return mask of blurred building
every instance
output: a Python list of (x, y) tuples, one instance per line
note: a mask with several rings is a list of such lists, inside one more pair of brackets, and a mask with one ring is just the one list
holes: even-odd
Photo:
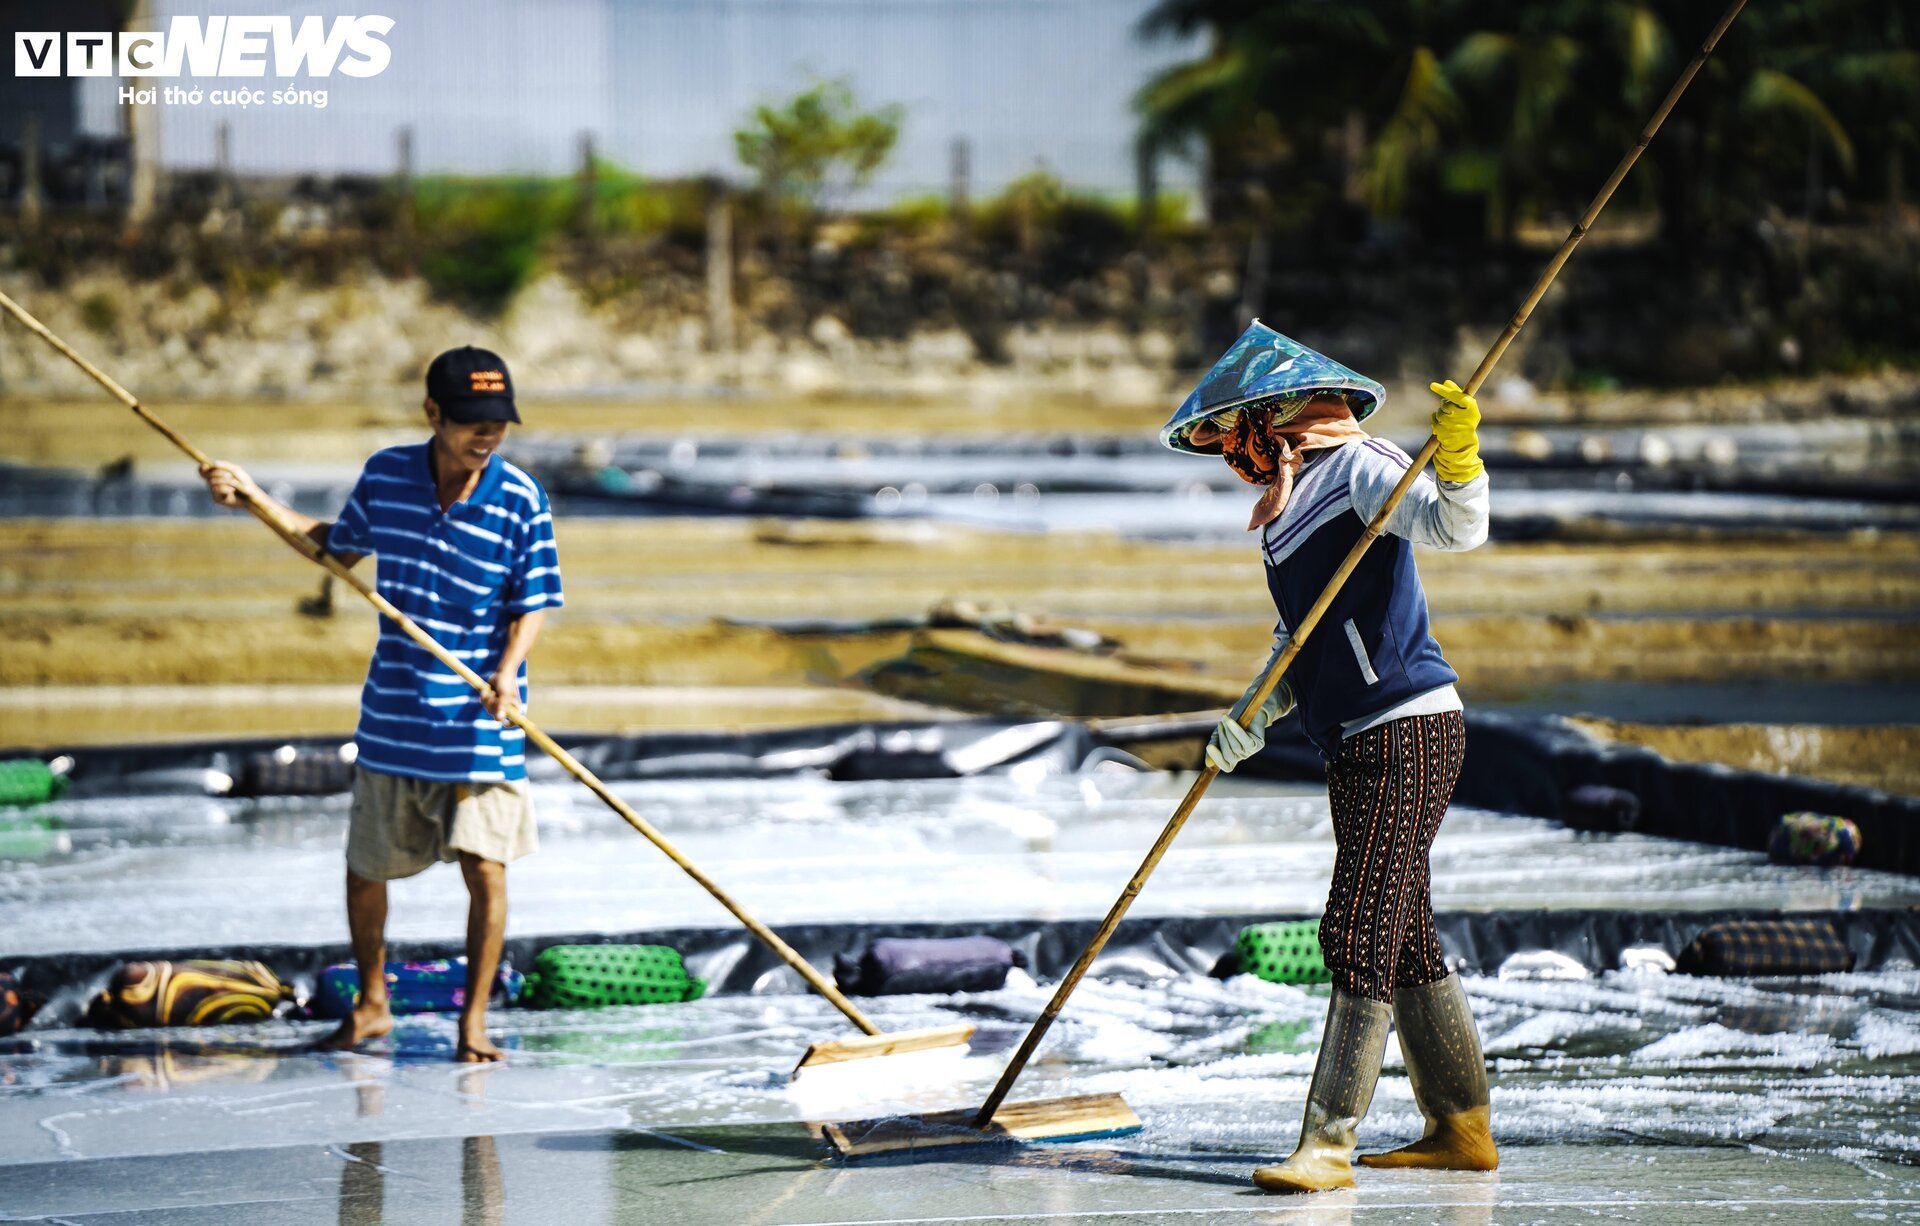
[[(564, 174), (578, 167), (585, 139), (598, 155), (649, 177), (743, 176), (732, 135), (755, 103), (782, 101), (822, 78), (846, 78), (865, 106), (898, 103), (906, 109), (901, 141), (867, 195), (878, 200), (949, 191), (959, 143), (971, 190), (984, 196), (1042, 165), (1074, 189), (1131, 194), (1137, 182), (1132, 94), (1155, 70), (1194, 51), (1178, 40), (1142, 41), (1135, 27), (1150, 0), (439, 0), (351, 8), (308, 1), (270, 6), (295, 17), (383, 11), (394, 18), (391, 65), (379, 77), (257, 82), (327, 89), (326, 109), (290, 104), (247, 109), (180, 105), (155, 107), (154, 154), (162, 171), (208, 169), (225, 162), (238, 175), (387, 174), (399, 167), (406, 147), (417, 174)], [(127, 131), (117, 78), (75, 79), (82, 130), (105, 135)], [(132, 28), (166, 29), (172, 17), (258, 13), (256, 0), (146, 0)], [(1177, 186), (1194, 181), (1193, 168), (1168, 162), (1160, 179)]]
[[(85, 122), (81, 79), (16, 75), (13, 69), (14, 31), (103, 30), (112, 28), (121, 6), (110, 0), (8, 0), (0, 6), (0, 33), (5, 37), (5, 71), (0, 73), (0, 200), (18, 200), (29, 185), (36, 196), (103, 204), (110, 190), (123, 193), (127, 164), (125, 130), (118, 116), (109, 116), (106, 125)], [(29, 144), (37, 156), (29, 158)]]

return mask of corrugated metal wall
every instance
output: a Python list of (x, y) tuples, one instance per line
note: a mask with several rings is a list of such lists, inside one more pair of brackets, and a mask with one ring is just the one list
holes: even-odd
[[(592, 133), (602, 154), (647, 176), (745, 175), (733, 152), (732, 133), (755, 102), (783, 100), (820, 78), (847, 77), (867, 105), (896, 102), (907, 108), (902, 140), (872, 194), (885, 197), (945, 191), (953, 139), (971, 142), (974, 191), (986, 194), (1042, 163), (1073, 187), (1127, 193), (1134, 187), (1132, 94), (1151, 72), (1193, 50), (1175, 43), (1141, 43), (1134, 27), (1150, 0), (465, 0), (412, 0), (390, 6), (392, 65), (377, 78), (291, 82), (330, 90), (328, 109), (161, 107), (161, 158), (167, 168), (201, 168), (214, 164), (216, 128), (228, 124), (234, 168), (243, 173), (384, 173), (396, 167), (399, 128), (412, 127), (416, 169), (423, 173), (563, 173), (575, 168), (581, 133)], [(159, 29), (175, 14), (199, 16), (258, 12), (257, 0), (152, 0)], [(117, 128), (114, 78), (83, 81), (89, 123)], [(383, 10), (297, 1), (273, 7), (296, 17)], [(1168, 165), (1165, 176), (1178, 183), (1188, 171)]]

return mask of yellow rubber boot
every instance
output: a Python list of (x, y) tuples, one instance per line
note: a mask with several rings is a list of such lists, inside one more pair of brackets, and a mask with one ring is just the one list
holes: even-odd
[(1392, 1014), (1415, 1098), (1427, 1123), (1421, 1139), (1384, 1154), (1363, 1155), (1358, 1161), (1369, 1168), (1408, 1168), (1490, 1172), (1498, 1167), (1498, 1153), (1490, 1132), (1489, 1096), (1483, 1056), (1467, 1000), (1456, 973), (1434, 983), (1396, 990)]
[(1356, 1144), (1355, 1132), (1370, 1103), (1382, 1061), (1392, 1011), (1386, 1004), (1334, 990), (1306, 1106), (1300, 1142), (1293, 1154), (1282, 1163), (1257, 1169), (1252, 1176), (1254, 1184), (1267, 1192), (1306, 1193), (1355, 1186), (1351, 1161)]

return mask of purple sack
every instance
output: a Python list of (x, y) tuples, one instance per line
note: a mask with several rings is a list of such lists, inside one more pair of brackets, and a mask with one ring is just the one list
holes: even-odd
[(878, 938), (860, 955), (835, 955), (836, 981), (843, 992), (869, 996), (906, 994), (993, 991), (1002, 987), (1015, 961), (1014, 951), (1005, 941), (987, 935), (928, 939)]

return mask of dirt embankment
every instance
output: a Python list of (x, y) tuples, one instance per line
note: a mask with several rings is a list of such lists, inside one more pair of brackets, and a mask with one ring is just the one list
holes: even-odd
[[(1164, 397), (1169, 379), (1205, 366), (1244, 326), (1247, 305), (1284, 330), (1405, 391), (1473, 368), (1560, 241), (1544, 232), (1505, 244), (1258, 242), (1235, 223), (1165, 228), (1147, 240), (1099, 207), (1046, 224), (966, 224), (874, 214), (820, 226), (803, 242), (781, 242), (749, 223), (735, 233), (730, 320), (719, 333), (709, 324), (703, 230), (697, 211), (664, 228), (608, 232), (558, 227), (468, 183), (469, 206), (414, 228), (398, 224), (384, 191), (337, 198), (330, 223), (315, 223), (314, 204), (255, 199), (244, 210), (188, 208), (131, 236), (108, 220), (53, 219), (30, 235), (0, 219), (0, 286), (146, 397), (343, 397), (412, 386), (434, 352), (467, 341), (505, 353), (524, 390), (547, 393), (639, 386), (733, 386), (792, 392), (938, 392), (962, 397), (997, 383), (1033, 391), (1099, 390), (1109, 402)], [(1915, 362), (1908, 313), (1919, 267), (1914, 236), (1848, 227), (1765, 227), (1688, 249), (1689, 276), (1675, 276), (1673, 250), (1655, 242), (1590, 240), (1507, 354), (1500, 374), (1546, 388), (1612, 383), (1675, 387)], [(80, 388), (76, 374), (18, 329), (0, 328), (0, 365), (12, 390), (56, 395)]]

